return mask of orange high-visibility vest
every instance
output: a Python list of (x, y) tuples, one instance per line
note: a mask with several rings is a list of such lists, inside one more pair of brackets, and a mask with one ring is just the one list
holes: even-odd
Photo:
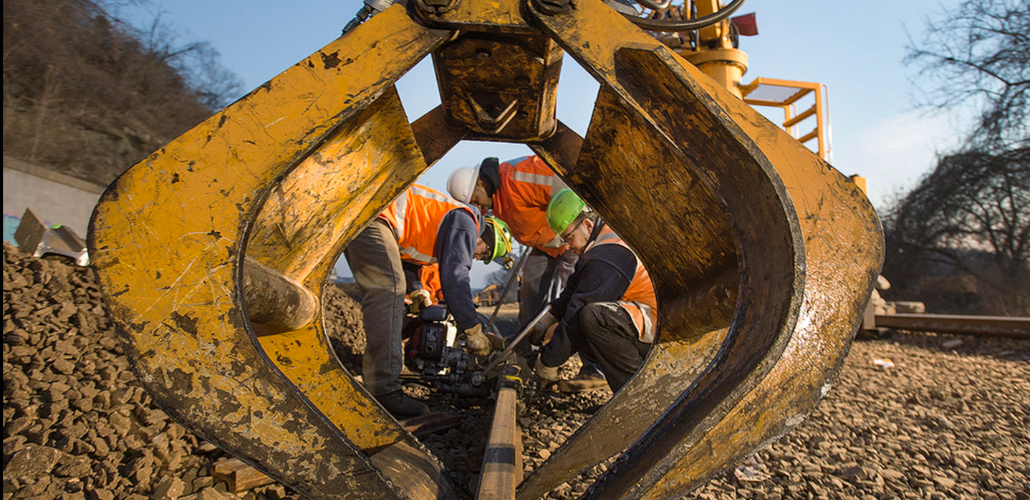
[(397, 239), (402, 259), (424, 265), (436, 263), (436, 246), (438, 231), (443, 218), (452, 210), (465, 210), (472, 215), (476, 223), (477, 231), (481, 230), (476, 213), (468, 206), (446, 195), (425, 186), (413, 184), (386, 208), (378, 217), (390, 224)]
[(546, 216), (547, 207), (552, 197), (559, 191), (567, 187), (538, 156), (529, 156), (501, 163), (499, 169), (501, 184), (493, 196), (493, 214), (507, 223), (515, 239), (524, 245), (538, 248), (555, 258), (567, 248), (550, 228)]
[(438, 263), (427, 265), (420, 267), (419, 278), (422, 285), (422, 289), (427, 291), (430, 295), (433, 304), (438, 304), (443, 300), (442, 285), (441, 286), (439, 267)]
[(657, 302), (655, 292), (647, 271), (635, 253), (609, 226), (604, 225), (595, 240), (588, 245), (584, 253), (597, 246), (607, 244), (618, 244), (633, 252), (637, 265), (635, 273), (628, 288), (619, 301), (620, 305), (629, 313), (633, 320), (638, 333), (638, 339), (643, 342), (653, 343), (657, 318)]

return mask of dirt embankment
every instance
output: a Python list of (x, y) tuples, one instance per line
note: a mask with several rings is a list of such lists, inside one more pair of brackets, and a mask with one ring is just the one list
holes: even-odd
[[(855, 342), (836, 386), (806, 422), (738, 467), (713, 479), (686, 498), (714, 499), (907, 498), (1030, 499), (1030, 436), (1030, 342), (1005, 339), (897, 334), (888, 339)], [(4, 450), (3, 499), (106, 499), (185, 498), (198, 500), (299, 498), (276, 483), (235, 495), (212, 477), (212, 465), (225, 454), (170, 420), (150, 399), (130, 371), (91, 272), (53, 260), (31, 258), (4, 245)], [(472, 482), (479, 471), (488, 422), (489, 400), (443, 398), (423, 388), (409, 389), (437, 411), (463, 416), (459, 426), (422, 440), (461, 482)], [(585, 394), (542, 397), (527, 405), (519, 420), (523, 427), (525, 472), (530, 473), (611, 395), (606, 390)], [(333, 287), (327, 294), (326, 316), (335, 351), (349, 370), (357, 371), (363, 346), (360, 309), (353, 296)], [(604, 468), (599, 467), (550, 493), (551, 498), (573, 498), (581, 495)]]

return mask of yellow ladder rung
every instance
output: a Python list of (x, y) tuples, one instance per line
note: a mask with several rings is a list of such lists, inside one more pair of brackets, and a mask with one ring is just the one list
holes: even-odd
[(792, 127), (798, 123), (816, 114), (817, 110), (814, 104), (812, 107), (798, 115), (784, 122), (783, 125), (784, 128), (788, 128)]
[(817, 137), (818, 137), (818, 129), (815, 129), (811, 131), (811, 132), (804, 136), (798, 139), (799, 142), (804, 143), (808, 141)]

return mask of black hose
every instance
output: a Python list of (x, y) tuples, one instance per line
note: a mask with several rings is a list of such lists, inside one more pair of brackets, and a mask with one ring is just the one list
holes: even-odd
[(698, 30), (712, 25), (725, 19), (742, 6), (746, 0), (734, 0), (716, 12), (699, 18), (682, 21), (663, 20), (639, 17), (635, 16), (625, 16), (632, 22), (640, 27), (651, 31), (666, 32), (685, 32)]

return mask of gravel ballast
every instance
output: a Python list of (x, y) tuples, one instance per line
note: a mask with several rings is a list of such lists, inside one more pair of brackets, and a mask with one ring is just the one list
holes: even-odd
[[(1018, 339), (904, 333), (894, 333), (884, 338), (854, 342), (837, 383), (812, 415), (796, 429), (685, 497), (703, 499), (872, 499), (907, 498), (1030, 499), (1030, 342)], [(167, 418), (138, 384), (123, 354), (92, 272), (57, 259), (34, 259), (4, 244), (3, 443), (3, 499), (123, 499), (176, 498), (204, 500), (300, 498), (282, 485), (272, 484), (235, 494), (212, 476), (213, 464), (228, 455)], [(489, 423), (490, 400), (446, 397), (417, 385), (406, 390), (429, 403), (433, 410), (463, 417), (457, 426), (422, 439), (461, 483), (475, 484)], [(523, 428), (524, 468), (528, 475), (612, 395), (607, 390), (575, 395), (554, 393), (528, 401), (518, 419)], [(358, 369), (362, 344), (360, 309), (351, 290), (329, 287), (325, 303), (327, 326), (336, 353), (350, 371)], [(550, 492), (550, 498), (576, 498), (602, 470), (601, 466)], [(509, 315), (499, 324), (510, 332), (513, 328)], [(562, 371), (570, 376), (576, 368), (570, 363)]]

